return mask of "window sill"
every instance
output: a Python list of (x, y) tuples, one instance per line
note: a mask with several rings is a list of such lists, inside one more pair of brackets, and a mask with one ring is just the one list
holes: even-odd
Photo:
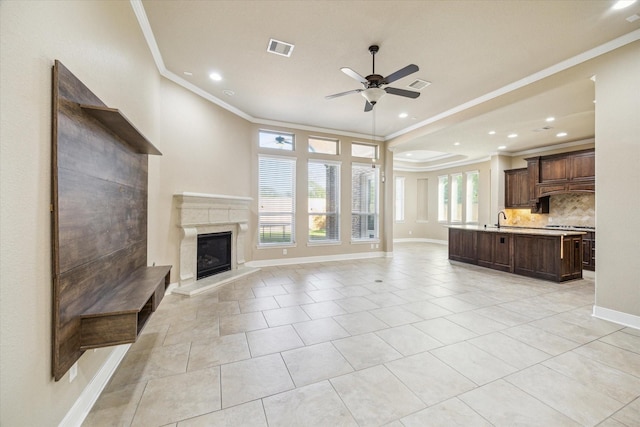
[(338, 246), (342, 245), (342, 241), (311, 241), (307, 242), (307, 247), (320, 246)]
[(259, 250), (265, 249), (292, 248), (296, 248), (298, 244), (294, 243), (289, 243), (285, 244), (268, 244), (258, 245), (255, 247)]
[(379, 244), (381, 240), (377, 239), (360, 239), (358, 240), (351, 240), (350, 244)]

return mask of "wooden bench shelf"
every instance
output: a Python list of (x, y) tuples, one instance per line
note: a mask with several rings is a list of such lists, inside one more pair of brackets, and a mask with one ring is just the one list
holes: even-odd
[(84, 350), (101, 347), (135, 342), (145, 324), (160, 303), (169, 284), (170, 266), (160, 266), (158, 267), (145, 267), (137, 269), (124, 281), (108, 289), (110, 294), (102, 298), (81, 315), (81, 326), (80, 330), (81, 338), (80, 349)]

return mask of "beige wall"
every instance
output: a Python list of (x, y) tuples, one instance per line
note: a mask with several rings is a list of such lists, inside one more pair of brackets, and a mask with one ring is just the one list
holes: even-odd
[(55, 383), (51, 376), (51, 315), (52, 298), (50, 222), (51, 160), (51, 67), (57, 58), (107, 104), (121, 109), (151, 141), (157, 142), (159, 133), (159, 78), (129, 2), (38, 2), (4, 1), (0, 3), (1, 58), (0, 191), (1, 204), (0, 303), (0, 426), (52, 426), (60, 422), (111, 351), (106, 349), (86, 353), (79, 361), (78, 377), (70, 384), (68, 375)]
[[(468, 165), (428, 172), (418, 172), (394, 171), (394, 177), (405, 177), (405, 196), (406, 200), (405, 213), (405, 221), (401, 223), (394, 222), (393, 238), (398, 239), (424, 239), (448, 241), (448, 232), (445, 226), (447, 222), (438, 222), (438, 177), (442, 175), (449, 175), (457, 173), (463, 173), (473, 171), (479, 171), (479, 188), (478, 192), (479, 202), (479, 224), (488, 224), (491, 220), (490, 206), (491, 194), (491, 165), (488, 161)], [(428, 179), (428, 220), (424, 222), (417, 222), (417, 204), (415, 199), (417, 194), (417, 179)], [(465, 216), (463, 211), (463, 221)]]
[(634, 218), (640, 210), (640, 139), (640, 42), (636, 42), (607, 55), (609, 60), (597, 69), (596, 92), (596, 221), (597, 235), (596, 306), (636, 316), (636, 321), (640, 322), (640, 265), (638, 261), (640, 228), (640, 222)]

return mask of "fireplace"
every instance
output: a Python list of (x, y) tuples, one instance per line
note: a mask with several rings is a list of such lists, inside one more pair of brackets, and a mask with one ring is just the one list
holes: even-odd
[(197, 280), (222, 272), (231, 270), (231, 242), (232, 232), (222, 232), (216, 233), (202, 234), (198, 235), (197, 252)]
[[(180, 193), (174, 195), (177, 225), (182, 231), (179, 255), (179, 286), (173, 289), (172, 293), (191, 296), (207, 291), (260, 270), (245, 266), (245, 247), (247, 243), (246, 235), (248, 230), (250, 198), (244, 197), (194, 193)], [(210, 235), (214, 242), (208, 242)], [(224, 248), (224, 254), (217, 253)], [(223, 238), (223, 242), (218, 241)]]

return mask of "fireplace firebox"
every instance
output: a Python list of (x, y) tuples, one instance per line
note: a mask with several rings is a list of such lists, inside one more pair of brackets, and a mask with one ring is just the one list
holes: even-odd
[(221, 233), (199, 234), (197, 238), (197, 280), (217, 274), (222, 272), (231, 270), (231, 244), (232, 232), (219, 232)]

